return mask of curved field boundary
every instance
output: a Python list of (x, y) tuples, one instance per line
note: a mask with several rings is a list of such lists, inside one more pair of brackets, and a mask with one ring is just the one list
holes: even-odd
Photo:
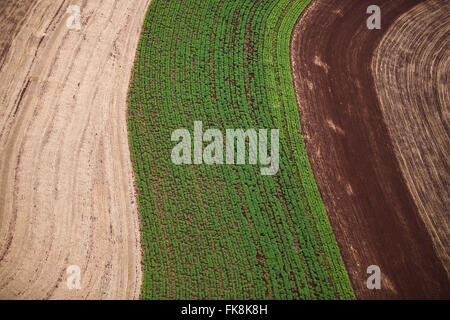
[[(129, 125), (132, 159), (135, 171), (143, 233), (142, 238), (144, 249), (142, 298), (147, 299), (300, 299), (347, 299), (355, 297), (310, 169), (300, 134), (298, 116), (289, 65), (289, 42), (292, 28), (308, 1), (155, 1), (151, 4), (145, 21), (129, 95)], [(169, 157), (175, 143), (170, 141), (171, 133), (177, 128), (186, 128), (193, 133), (193, 121), (203, 121), (203, 128), (217, 128), (224, 132), (226, 128), (280, 129), (280, 170), (276, 176), (260, 176), (259, 166), (245, 165), (191, 165), (175, 166)]]
[(416, 6), (397, 19), (383, 38), (375, 52), (372, 62), (372, 68), (380, 105), (404, 178), (427, 228), (431, 235), (439, 256), (443, 262), (448, 272), (450, 267), (450, 225), (449, 221), (450, 205), (450, 141), (449, 137), (450, 69), (450, 1), (427, 1)]
[[(450, 290), (447, 275), (434, 249), (433, 244), (402, 176), (380, 108), (371, 69), (372, 57), (377, 46), (389, 28), (400, 16), (421, 1), (390, 1), (316, 0), (304, 12), (296, 25), (291, 46), (292, 65), (303, 134), (311, 164), (356, 295), (361, 298), (448, 298)], [(371, 5), (380, 5), (382, 14), (382, 30), (368, 30), (366, 26), (366, 9)], [(382, 290), (370, 290), (366, 289), (367, 269), (369, 265), (378, 265), (381, 269)]]
[[(0, 299), (126, 299), (139, 298), (141, 279), (139, 220), (134, 197), (133, 176), (128, 146), (126, 121), (128, 85), (139, 36), (148, 1), (64, 1), (40, 0), (36, 1), (7, 1), (8, 19), (0, 21), (2, 29), (1, 43), (8, 43), (10, 47), (2, 47), (0, 65), (0, 215)], [(81, 31), (69, 30), (66, 25), (68, 5), (81, 6)], [(81, 268), (81, 290), (68, 290), (66, 270), (71, 264)]]

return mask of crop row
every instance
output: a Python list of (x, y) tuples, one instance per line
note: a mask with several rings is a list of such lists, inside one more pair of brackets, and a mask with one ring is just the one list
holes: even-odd
[[(290, 70), (289, 53), (289, 38), (295, 22), (309, 1), (297, 0), (188, 1), (184, 0), (152, 0), (143, 28), (129, 93), (129, 138), (138, 194), (138, 204), (141, 217), (144, 267), (142, 299), (262, 299), (269, 298), (282, 299), (353, 298), (353, 293), (308, 162), (302, 137)], [(169, 155), (174, 145), (170, 138), (173, 130), (184, 127), (192, 132), (194, 121), (202, 121), (204, 128), (263, 128), (280, 130), (280, 170), (276, 176), (260, 176), (258, 166), (246, 165), (174, 165)]]

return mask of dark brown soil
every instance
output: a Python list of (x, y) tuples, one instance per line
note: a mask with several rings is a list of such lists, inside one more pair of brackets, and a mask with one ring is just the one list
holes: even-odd
[[(401, 14), (422, 1), (416, 0), (377, 1), (333, 0), (315, 0), (304, 12), (296, 25), (291, 44), (292, 66), (303, 133), (310, 161), (347, 269), (357, 297), (363, 299), (395, 298), (400, 299), (417, 299), (450, 298), (448, 277), (438, 257), (401, 173), (381, 112), (371, 72), (371, 60), (377, 45), (390, 26)], [(368, 30), (366, 26), (367, 7), (374, 4), (381, 6), (382, 30)], [(382, 273), (382, 290), (370, 290), (366, 288), (367, 267), (371, 265), (379, 265)]]

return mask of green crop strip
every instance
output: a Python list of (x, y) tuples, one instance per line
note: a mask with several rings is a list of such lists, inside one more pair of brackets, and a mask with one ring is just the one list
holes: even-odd
[[(153, 0), (148, 10), (139, 45), (129, 93), (129, 138), (138, 194), (138, 205), (141, 217), (143, 253), (143, 284), (141, 298), (148, 299), (353, 299), (354, 295), (310, 167), (302, 137), (290, 68), (289, 43), (294, 24), (309, 1), (282, 0), (200, 1), (176, 0)], [(267, 128), (280, 130), (280, 169), (276, 176), (261, 176), (257, 165), (174, 165), (170, 156), (174, 144), (170, 138), (174, 129), (185, 128), (193, 132), (193, 122), (202, 121), (205, 129)]]

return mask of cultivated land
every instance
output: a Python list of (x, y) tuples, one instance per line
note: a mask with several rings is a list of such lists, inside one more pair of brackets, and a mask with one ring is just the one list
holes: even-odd
[(450, 241), (449, 237), (450, 189), (450, 142), (449, 138), (450, 102), (450, 1), (425, 1), (404, 14), (395, 21), (378, 46), (372, 61), (373, 74), (381, 108), (403, 176), (435, 245), (437, 252), (448, 272), (450, 267)]
[[(448, 82), (445, 77), (448, 72), (448, 52), (444, 39), (448, 38), (448, 18), (438, 13), (434, 2), (414, 8), (420, 1), (405, 0), (389, 1), (318, 0), (306, 9), (296, 27), (291, 46), (293, 71), (303, 133), (312, 167), (356, 295), (360, 298), (450, 298), (448, 276), (435, 250), (429, 231), (448, 248), (446, 221), (448, 214), (448, 110)], [(382, 273), (382, 289), (369, 291), (366, 287), (366, 268), (373, 264), (380, 266)], [(376, 4), (382, 8), (382, 30), (371, 30), (366, 28), (367, 6)], [(416, 163), (417, 155), (423, 155), (424, 163)], [(420, 196), (420, 190), (427, 190), (427, 200)], [(405, 142), (403, 135), (416, 137)], [(430, 133), (422, 133), (419, 128), (430, 129)], [(375, 70), (376, 91), (371, 67)], [(398, 121), (398, 117), (406, 117), (408, 122)], [(433, 174), (433, 167), (440, 171)], [(377, 93), (381, 95), (381, 105)]]
[[(116, 1), (0, 0), (0, 263), (0, 299), (134, 299), (204, 298), (347, 299), (358, 298), (450, 298), (448, 274), (449, 144), (448, 134), (449, 1), (423, 0), (315, 0), (303, 11), (309, 0), (196, 0), (154, 0), (147, 12), (150, 0)], [(181, 127), (192, 132), (194, 121), (203, 121), (203, 129), (280, 129), (280, 168), (275, 176), (261, 176), (261, 165), (173, 165), (171, 133)], [(373, 264), (382, 267), (382, 290), (366, 289), (366, 267)], [(381, 5), (382, 30), (366, 30), (367, 6)], [(72, 264), (81, 267), (81, 290), (67, 290), (65, 269)], [(81, 31), (67, 29), (68, 5), (81, 6)], [(137, 56), (129, 90), (135, 52)]]
[[(126, 98), (132, 65), (143, 20), (149, 1), (63, 1), (44, 0), (40, 1), (1, 1), (0, 38), (0, 234), (0, 298), (22, 299), (27, 298), (135, 298), (139, 296), (141, 279), (139, 222), (136, 208), (126, 126)], [(66, 10), (69, 5), (80, 5), (82, 12), (82, 31), (69, 30), (66, 26)], [(81, 290), (68, 290), (66, 286), (66, 267), (77, 264), (81, 269)]]
[[(290, 36), (295, 23), (308, 1), (202, 1), (168, 1), (154, 0), (147, 13), (130, 90), (129, 105), (130, 146), (135, 172), (143, 234), (143, 280), (142, 299), (190, 298), (195, 299), (229, 298), (248, 299), (331, 299), (354, 298), (353, 292), (310, 168), (300, 131), (300, 124), (290, 69), (289, 50)], [(181, 127), (192, 132), (194, 121), (203, 121), (203, 128), (232, 129), (280, 129), (280, 170), (276, 176), (261, 176), (258, 165), (173, 165), (170, 155), (175, 143), (170, 141), (172, 132)]]

